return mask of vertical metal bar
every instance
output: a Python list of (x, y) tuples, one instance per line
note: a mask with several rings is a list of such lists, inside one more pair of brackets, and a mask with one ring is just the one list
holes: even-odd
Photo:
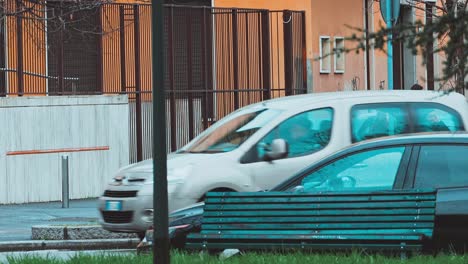
[(63, 155), (62, 158), (62, 208), (69, 208), (69, 159), (67, 155)]
[(371, 90), (371, 79), (370, 70), (371, 72), (370, 65), (370, 49), (369, 51), (370, 45), (370, 41), (368, 37), (368, 32), (370, 32), (369, 27), (370, 24), (369, 19), (369, 0), (363, 0), (365, 5), (365, 11), (364, 9), (365, 15), (365, 30), (366, 38), (365, 42), (366, 48), (365, 53), (366, 51), (366, 84), (367, 82), (366, 88), (367, 90)]
[[(258, 87), (254, 87), (250, 85), (250, 67), (249, 40), (249, 17), (249, 13), (245, 13), (245, 37), (246, 57), (245, 55), (246, 71), (246, 81), (245, 79), (246, 87), (244, 88), (250, 89), (254, 88), (258, 89)], [(250, 92), (247, 92), (247, 98), (249, 104), (250, 102)]]
[(397, 90), (402, 89), (403, 89), (404, 85), (403, 74), (403, 65), (402, 52), (403, 54), (402, 46), (402, 42), (399, 38), (399, 34), (400, 33), (395, 30), (394, 29), (392, 34), (393, 38), (392, 42), (393, 50), (393, 88)]
[(193, 46), (192, 39), (191, 27), (192, 19), (192, 12), (190, 8), (186, 8), (184, 9), (190, 13), (186, 16), (187, 44), (187, 64), (188, 70), (187, 75), (188, 73), (188, 103), (189, 125), (189, 138), (190, 140), (194, 138), (194, 125), (193, 104), (193, 76), (192, 69), (193, 65), (192, 60), (192, 44)]
[(163, 25), (164, 21), (163, 16), (163, 0), (152, 0), (151, 19), (152, 17), (152, 55), (153, 85), (152, 89), (153, 93), (153, 107), (154, 111), (153, 116), (153, 168), (158, 168), (153, 170), (154, 185), (153, 186), (153, 200), (155, 216), (153, 222), (154, 229), (153, 260), (154, 264), (170, 264), (168, 224), (167, 167), (166, 140), (165, 103), (164, 74), (163, 51), (164, 53), (163, 30)]
[(202, 77), (202, 85), (203, 89), (202, 102), (202, 110), (203, 128), (204, 130), (208, 128), (208, 98), (207, 75), (207, 70), (208, 68), (206, 64), (207, 44), (206, 46), (207, 41), (206, 36), (206, 9), (205, 6), (202, 10), (202, 15), (201, 38), (201, 58), (202, 74), (201, 79)]
[(173, 37), (174, 29), (173, 21), (174, 15), (174, 7), (170, 5), (169, 9), (168, 26), (168, 46), (166, 47), (168, 50), (168, 68), (169, 74), (170, 96), (170, 119), (171, 128), (170, 126), (171, 140), (171, 151), (175, 151), (177, 148), (177, 131), (178, 127), (176, 125), (176, 102), (174, 82), (174, 35)]
[[(434, 90), (434, 62), (433, 47), (434, 43), (432, 38), (427, 42), (426, 51), (426, 58), (427, 64), (426, 62), (427, 74), (427, 89), (430, 90)], [(433, 18), (433, 8), (434, 4), (429, 2), (426, 2), (426, 25), (429, 26), (432, 24)]]
[[(5, 35), (5, 24), (6, 18), (3, 11), (6, 7), (7, 9), (5, 2), (1, 1), (3, 2), (0, 2), (0, 68), (6, 68), (6, 52), (5, 46), (6, 48), (5, 42), (6, 40)], [(7, 92), (6, 83), (6, 77), (5, 77), (7, 73), (6, 71), (1, 71), (0, 69), (0, 96), (6, 96), (6, 90)]]
[(101, 3), (98, 8), (97, 23), (98, 34), (97, 49), (97, 62), (98, 60), (97, 67), (97, 84), (98, 82), (97, 92), (102, 93), (104, 92), (103, 77), (103, 52), (102, 54), (103, 46), (103, 37), (102, 18), (103, 6)]
[(61, 19), (59, 19), (60, 22), (58, 35), (57, 42), (58, 51), (57, 62), (57, 67), (58, 83), (57, 92), (61, 93), (62, 95), (65, 91), (64, 90), (64, 45), (63, 36), (64, 26), (61, 21), (63, 20), (63, 7), (60, 7), (60, 15)]
[(303, 86), (302, 87), (303, 91), (301, 92), (306, 93), (307, 93), (307, 54), (306, 33), (306, 15), (305, 11), (301, 11), (303, 12), (300, 12), (301, 17), (302, 41), (302, 78), (303, 78), (302, 82)]
[(232, 25), (233, 35), (232, 40), (233, 44), (232, 49), (233, 47), (233, 60), (234, 88), (234, 109), (238, 109), (239, 107), (239, 68), (238, 70), (239, 64), (238, 43), (238, 29), (237, 16), (238, 10), (236, 9), (232, 9)]
[(293, 40), (292, 35), (292, 12), (289, 10), (283, 10), (284, 44), (284, 54), (285, 86), (285, 92), (287, 96), (293, 94), (293, 87), (294, 83), (293, 82), (294, 78), (293, 73), (294, 75), (293, 68), (293, 49), (292, 44)]
[(271, 59), (270, 54), (271, 50), (270, 33), (270, 14), (268, 10), (263, 10), (261, 16), (262, 26), (261, 24), (262, 36), (261, 40), (262, 46), (262, 80), (263, 86), (262, 84), (263, 94), (263, 100), (271, 99)]
[(139, 9), (139, 5), (135, 4), (134, 6), (134, 41), (135, 63), (135, 75), (136, 109), (136, 130), (137, 152), (137, 161), (143, 160), (142, 127), (142, 112), (141, 89), (141, 76), (140, 53), (140, 24)]
[(120, 66), (121, 88), (121, 92), (124, 93), (126, 92), (126, 61), (125, 50), (126, 52), (125, 43), (125, 8), (122, 4), (119, 8), (120, 22), (119, 26), (120, 38)]
[(207, 80), (208, 86), (210, 90), (208, 98), (208, 104), (209, 116), (211, 119), (210, 126), (216, 118), (218, 114), (218, 110), (216, 106), (217, 102), (217, 99), (215, 95), (215, 91), (217, 90), (217, 84), (218, 80), (217, 76), (218, 68), (216, 64), (217, 60), (219, 60), (216, 55), (218, 40), (218, 32), (217, 25), (219, 24), (217, 21), (215, 9), (209, 12), (208, 26), (209, 30), (207, 30), (208, 34), (209, 41), (208, 43), (209, 47), (208, 54), (208, 62), (209, 68), (206, 70), (211, 74)]
[(21, 6), (21, 2), (20, 0), (16, 0), (16, 9), (18, 14), (16, 15), (17, 37), (17, 91), (19, 96), (22, 96), (24, 92), (24, 77), (23, 66), (24, 68), (23, 61), (23, 32), (22, 17), (23, 15), (20, 6)]

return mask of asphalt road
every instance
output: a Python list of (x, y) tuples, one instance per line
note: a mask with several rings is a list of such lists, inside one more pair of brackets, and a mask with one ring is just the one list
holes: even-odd
[(35, 203), (16, 205), (0, 205), (0, 241), (10, 241), (31, 240), (31, 227), (35, 225), (73, 224), (86, 224), (97, 223), (99, 212), (97, 209), (97, 199), (87, 199), (85, 200), (74, 200), (70, 201), (69, 208), (62, 208), (61, 202)]

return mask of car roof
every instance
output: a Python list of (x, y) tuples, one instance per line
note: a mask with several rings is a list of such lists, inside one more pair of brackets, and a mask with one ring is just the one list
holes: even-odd
[(306, 172), (322, 166), (340, 157), (347, 155), (351, 153), (375, 148), (379, 148), (412, 144), (468, 144), (468, 132), (460, 131), (462, 132), (440, 132), (418, 133), (385, 137), (381, 137), (356, 143), (336, 152), (333, 154), (324, 158), (317, 162), (308, 166), (299, 172), (294, 174), (290, 178), (276, 186), (271, 190), (282, 190), (291, 183)]
[(374, 139), (366, 140), (352, 145), (344, 149), (349, 149), (354, 152), (357, 149), (370, 148), (382, 146), (396, 145), (409, 144), (427, 144), (450, 143), (462, 143), (460, 144), (468, 143), (468, 132), (464, 131), (459, 131), (455, 132), (429, 132), (423, 133), (403, 134), (392, 136), (385, 137), (381, 137)]
[(282, 97), (268, 100), (252, 105), (253, 106), (261, 105), (271, 107), (273, 108), (286, 109), (301, 107), (321, 102), (346, 100), (347, 101), (356, 101), (357, 104), (364, 98), (371, 99), (375, 99), (376, 102), (383, 101), (428, 101), (444, 97), (457, 98), (466, 101), (465, 97), (462, 95), (454, 92), (448, 93), (434, 91), (406, 90), (372, 90), (370, 91), (351, 91), (335, 92), (313, 93)]

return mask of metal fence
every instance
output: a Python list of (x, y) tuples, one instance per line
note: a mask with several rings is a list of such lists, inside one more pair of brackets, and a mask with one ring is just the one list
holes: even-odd
[[(301, 11), (274, 11), (250, 9), (220, 8), (165, 5), (164, 39), (166, 48), (164, 55), (168, 152), (182, 146), (210, 125), (240, 107), (267, 99), (306, 92), (305, 13)], [(120, 94), (128, 94), (130, 101), (131, 162), (151, 157), (152, 84), (151, 73), (151, 6), (142, 4), (105, 4), (88, 10), (71, 13), (50, 4), (35, 14), (49, 19), (40, 20), (21, 16), (6, 16), (2, 44), (5, 60), (0, 62), (0, 95)], [(18, 8), (13, 0), (6, 0), (9, 9)]]

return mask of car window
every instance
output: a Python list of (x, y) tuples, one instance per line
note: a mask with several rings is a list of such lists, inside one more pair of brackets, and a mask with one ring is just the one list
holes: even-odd
[(384, 106), (373, 104), (366, 105), (359, 105), (352, 108), (351, 113), (352, 142), (358, 142), (364, 140), (378, 137), (395, 135), (409, 132), (408, 114), (403, 104), (397, 105), (398, 104), (392, 105), (386, 104)]
[(463, 126), (460, 115), (452, 109), (445, 107), (441, 105), (428, 103), (429, 104), (414, 104), (413, 107), (415, 115), (415, 132), (421, 132), (444, 131), (459, 131), (464, 129)]
[(371, 150), (349, 155), (335, 161), (304, 177), (301, 183), (303, 190), (307, 192), (320, 191), (338, 191), (361, 190), (389, 190), (393, 188), (395, 180), (405, 148), (406, 147), (395, 147), (393, 148), (387, 148)]
[(255, 111), (242, 114), (232, 118), (221, 125), (195, 142), (188, 148), (184, 151), (194, 153), (213, 153), (228, 152), (233, 150), (240, 146), (244, 142), (257, 131), (280, 114), (282, 110), (270, 109), (266, 108)]
[(414, 184), (414, 188), (438, 188), (451, 187), (468, 186), (468, 164), (467, 160), (468, 154), (468, 146), (464, 145), (457, 146), (453, 145), (451, 146), (422, 146), (420, 152), (416, 172), (416, 176)]
[(330, 108), (325, 108), (304, 112), (289, 118), (276, 127), (265, 136), (256, 146), (259, 160), (263, 160), (265, 152), (274, 139), (283, 139), (287, 141), (289, 150), (288, 157), (290, 158), (304, 155), (312, 153), (324, 148), (330, 142), (333, 118), (333, 110)]

